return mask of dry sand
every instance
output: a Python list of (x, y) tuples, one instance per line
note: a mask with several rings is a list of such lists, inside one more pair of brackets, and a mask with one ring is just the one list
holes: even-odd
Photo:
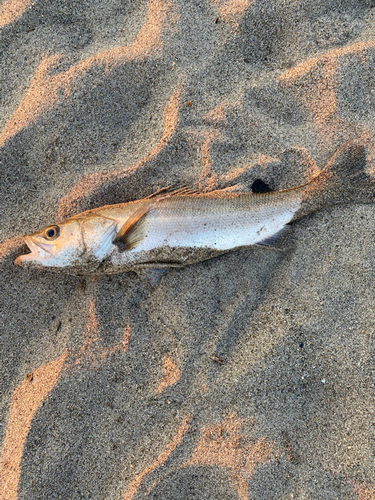
[(374, 133), (375, 119), (375, 2), (369, 0), (22, 0), (3, 0), (0, 6), (0, 119), (1, 413), (0, 500), (64, 499), (135, 500), (229, 499), (374, 500), (374, 358), (375, 204), (355, 203), (328, 207), (296, 222), (279, 245), (286, 250), (244, 249), (167, 274), (155, 290), (131, 273), (93, 280), (15, 268), (13, 261), (24, 249), (20, 236), (84, 209), (139, 198), (167, 185), (193, 185), (205, 190), (240, 183), (248, 187), (259, 177), (276, 189), (301, 183), (307, 173), (323, 167), (345, 140), (354, 139), (366, 147), (366, 170), (371, 173), (375, 167)]

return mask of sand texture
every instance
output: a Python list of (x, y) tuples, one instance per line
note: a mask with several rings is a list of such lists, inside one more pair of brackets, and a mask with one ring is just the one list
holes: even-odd
[(375, 1), (365, 0), (2, 0), (0, 4), (0, 401), (0, 500), (214, 500), (375, 500), (374, 426), (375, 410), (374, 375), (375, 204), (361, 199), (327, 206), (295, 222), (273, 249), (243, 248), (202, 263), (168, 272), (155, 289), (132, 273), (94, 279), (16, 268), (12, 261), (26, 249), (20, 236), (92, 207), (134, 200), (165, 186), (190, 186), (204, 191), (231, 186), (249, 190), (254, 179), (261, 179), (275, 189), (296, 186), (328, 163), (339, 147), (351, 140), (363, 150), (362, 166), (371, 177), (375, 175)]

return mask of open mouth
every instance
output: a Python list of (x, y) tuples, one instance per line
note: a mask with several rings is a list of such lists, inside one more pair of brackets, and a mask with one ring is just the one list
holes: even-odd
[(49, 244), (40, 242), (41, 241), (34, 241), (29, 237), (25, 237), (26, 244), (29, 246), (30, 250), (34, 252), (36, 248), (36, 250), (39, 254), (40, 253), (40, 249), (39, 251), (36, 247), (38, 247), (42, 249), (43, 251), (49, 253), (47, 254), (51, 254), (51, 247)]
[(17, 258), (14, 263), (17, 265), (22, 265), (25, 263), (32, 261), (40, 261), (47, 257), (51, 255), (50, 246), (34, 240), (29, 236), (24, 236), (24, 240), (28, 247), (30, 251), (30, 253), (22, 255)]

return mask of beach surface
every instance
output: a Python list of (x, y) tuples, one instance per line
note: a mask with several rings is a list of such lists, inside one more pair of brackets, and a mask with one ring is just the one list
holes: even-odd
[(196, 500), (375, 500), (374, 444), (375, 204), (360, 199), (327, 206), (293, 223), (273, 248), (241, 248), (211, 260), (168, 272), (155, 288), (132, 273), (95, 278), (16, 268), (12, 262), (26, 250), (21, 236), (91, 208), (139, 199), (165, 186), (191, 186), (203, 192), (234, 185), (247, 191), (258, 178), (275, 190), (296, 186), (325, 166), (345, 143), (357, 145), (351, 160), (375, 178), (375, 1), (369, 0), (13, 0), (1, 0), (0, 13), (0, 500)]

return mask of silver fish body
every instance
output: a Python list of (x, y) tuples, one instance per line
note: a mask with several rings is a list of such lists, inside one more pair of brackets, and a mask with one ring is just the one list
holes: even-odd
[[(207, 259), (226, 251), (245, 246), (260, 244), (280, 232), (292, 219), (300, 207), (304, 188), (275, 193), (228, 195), (216, 198), (211, 195), (201, 196), (180, 196), (163, 199), (155, 205), (138, 224), (135, 237), (138, 243), (129, 250), (116, 246), (103, 264), (108, 274), (114, 269), (121, 271), (156, 265), (175, 266), (190, 264)], [(119, 227), (123, 221), (122, 215), (116, 216), (116, 210), (109, 208), (98, 211), (102, 215), (116, 219)], [(120, 205), (117, 210), (121, 211)]]
[(373, 203), (374, 199), (373, 182), (365, 171), (366, 159), (363, 146), (349, 142), (341, 147), (322, 171), (309, 182), (299, 187), (276, 192), (235, 194), (224, 190), (202, 194), (183, 194), (179, 192), (159, 195), (132, 202), (98, 208), (78, 215), (24, 237), (31, 253), (19, 256), (15, 262), (18, 266), (46, 268), (66, 271), (73, 274), (103, 273), (108, 274), (152, 268), (176, 267), (201, 261), (239, 247), (261, 244), (280, 233), (289, 222), (330, 204), (357, 201)]
[[(57, 226), (50, 226), (59, 228), (58, 240), (64, 237), (64, 227), (67, 239), (62, 252), (47, 251), (46, 230), (24, 237), (32, 253), (21, 256), (16, 260), (16, 264), (27, 267), (46, 267), (66, 270), (75, 273), (104, 273), (108, 274), (138, 270), (149, 267), (176, 267), (201, 261), (235, 248), (252, 245), (260, 244), (281, 231), (293, 218), (300, 207), (305, 186), (296, 189), (262, 194), (248, 193), (244, 194), (218, 193), (202, 195), (172, 196), (153, 200), (147, 199), (134, 202), (99, 208), (68, 219)], [(148, 207), (147, 211), (133, 226), (123, 242), (115, 242), (116, 236), (130, 217), (143, 207)], [(69, 233), (65, 227), (70, 226)]]

